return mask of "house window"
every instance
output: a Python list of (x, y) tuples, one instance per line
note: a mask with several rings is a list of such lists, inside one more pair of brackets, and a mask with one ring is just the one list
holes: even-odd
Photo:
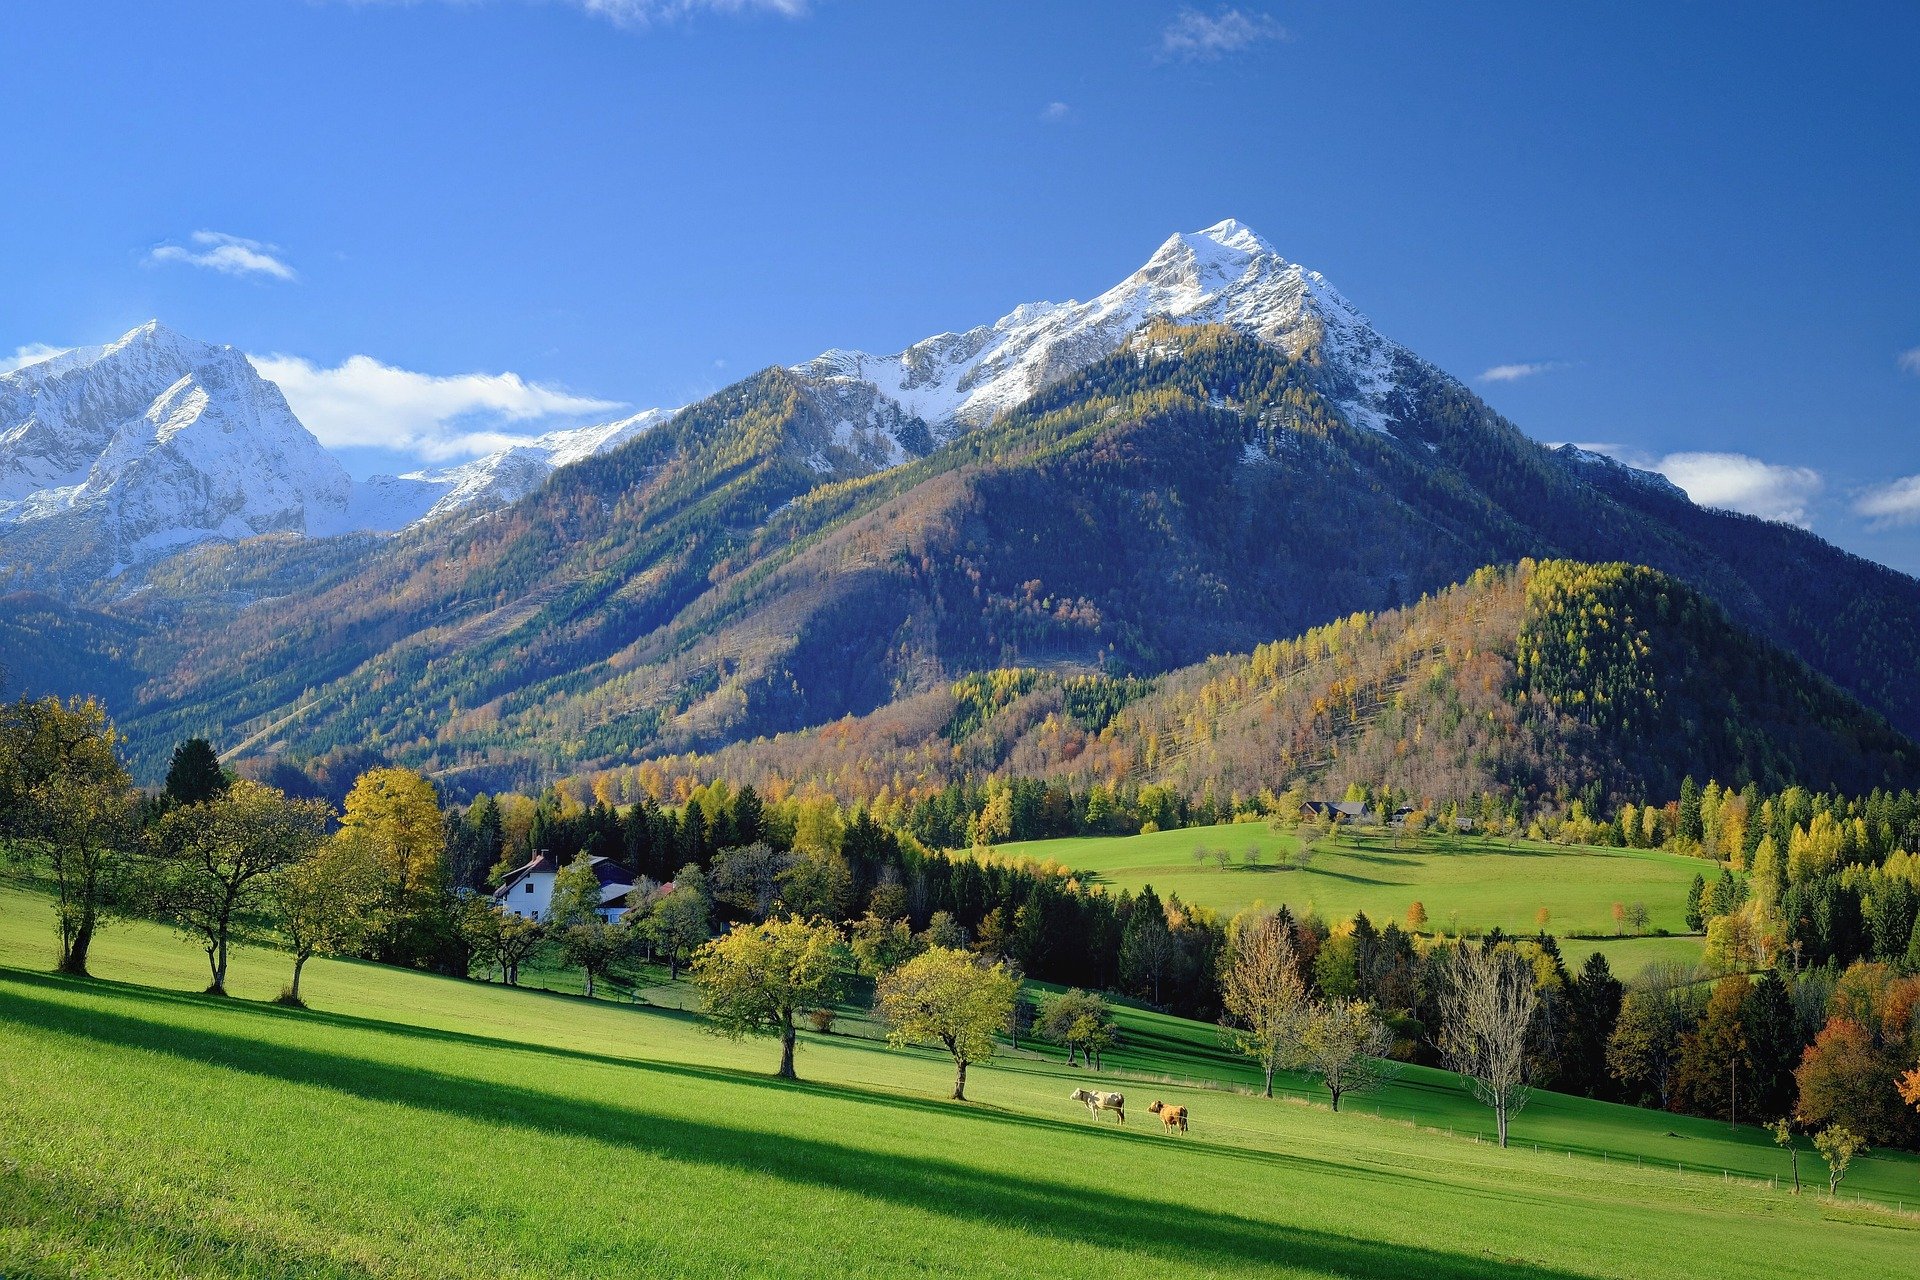
[(530, 879), (525, 885), (525, 892), (530, 893), (534, 892), (534, 886)]

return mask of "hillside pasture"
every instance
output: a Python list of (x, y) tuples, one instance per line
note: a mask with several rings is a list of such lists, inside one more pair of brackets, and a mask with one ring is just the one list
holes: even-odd
[[(1774, 1278), (1912, 1274), (1920, 1218), (1773, 1189), (1787, 1164), (1757, 1132), (1544, 1094), (1520, 1118), (1512, 1151), (1473, 1140), (1488, 1122), (1448, 1075), (1413, 1071), (1386, 1093), (1335, 1116), (1296, 1078), (1276, 1102), (1242, 1093), (1252, 1074), (1220, 1049), (1213, 1028), (1131, 1008), (1122, 1014), (1130, 1041), (1099, 1077), (1024, 1050), (974, 1072), (971, 1105), (941, 1102), (951, 1066), (934, 1051), (890, 1051), (867, 1039), (806, 1034), (797, 1084), (772, 1079), (773, 1045), (715, 1040), (687, 1015), (328, 960), (312, 966), (307, 1013), (263, 1003), (285, 978), (285, 956), (247, 949), (236, 958), (232, 1000), (204, 997), (200, 955), (153, 925), (119, 925), (101, 937), (93, 981), (48, 975), (45, 900), (0, 892), (0, 1275), (257, 1277), (1034, 1275), (1425, 1276), (1440, 1280), (1750, 1276), (1757, 1258)], [(1158, 1095), (1191, 1106), (1193, 1134), (1170, 1139), (1151, 1123), (1094, 1124), (1065, 1095), (1092, 1082), (1125, 1091), (1136, 1109)], [(1920, 1163), (1873, 1157), (1848, 1182), (1870, 1197), (1920, 1193)]]
[[(1065, 864), (1093, 884), (1138, 893), (1145, 885), (1228, 915), (1260, 903), (1339, 921), (1363, 910), (1378, 924), (1404, 920), (1411, 902), (1422, 901), (1432, 930), (1536, 932), (1536, 912), (1549, 909), (1548, 930), (1563, 937), (1614, 937), (1613, 903), (1646, 905), (1650, 929), (1685, 933), (1685, 893), (1695, 874), (1717, 875), (1713, 864), (1657, 851), (1603, 848), (1459, 835), (1395, 836), (1368, 831), (1343, 831), (1314, 839), (1251, 822), (1162, 831), (1132, 836), (1076, 838), (1004, 844), (997, 853)], [(1214, 851), (1225, 851), (1228, 865), (1221, 867)], [(1249, 849), (1259, 853), (1255, 865), (1245, 859)]]

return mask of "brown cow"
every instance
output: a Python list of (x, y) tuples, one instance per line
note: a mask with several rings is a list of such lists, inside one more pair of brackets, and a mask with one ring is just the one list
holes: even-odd
[(1148, 1107), (1149, 1112), (1159, 1115), (1168, 1133), (1186, 1133), (1188, 1129), (1188, 1111), (1184, 1105), (1168, 1105), (1157, 1099)]

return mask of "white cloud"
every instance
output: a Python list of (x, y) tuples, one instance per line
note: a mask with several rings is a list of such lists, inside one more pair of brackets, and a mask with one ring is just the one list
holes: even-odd
[(1072, 115), (1071, 107), (1063, 102), (1055, 101), (1047, 104), (1039, 114), (1039, 119), (1046, 123), (1059, 123), (1068, 119)]
[(1900, 353), (1897, 357), (1897, 363), (1902, 370), (1910, 374), (1920, 376), (1920, 347), (1916, 347)]
[(728, 14), (763, 12), (791, 18), (805, 16), (809, 9), (808, 0), (562, 0), (592, 15), (602, 17), (623, 25), (646, 25), (656, 21), (672, 21), (705, 12)]
[(322, 368), (303, 358), (279, 355), (249, 357), (261, 375), (279, 385), (295, 413), (324, 445), (374, 447), (410, 452), (433, 461), (480, 455), (537, 435), (503, 429), (514, 423), (552, 425), (544, 420), (606, 413), (622, 407), (621, 403), (582, 396), (528, 381), (513, 373), (438, 376), (396, 368), (364, 355), (352, 356), (335, 368)]
[(1567, 362), (1557, 361), (1501, 364), (1491, 367), (1481, 373), (1478, 380), (1485, 382), (1512, 382), (1565, 368)]
[[(624, 28), (641, 29), (660, 23), (670, 23), (706, 13), (730, 14), (767, 13), (790, 18), (804, 17), (810, 10), (810, 0), (523, 0), (524, 3), (549, 3), (574, 9)], [(345, 0), (349, 4), (372, 5), (411, 5), (421, 0)], [(470, 7), (488, 0), (439, 0), (444, 5)]]
[(0, 374), (5, 374), (65, 353), (69, 348), (56, 347), (38, 343), (31, 343), (16, 348), (11, 357), (0, 357)]
[(285, 281), (297, 279), (294, 269), (279, 256), (281, 251), (276, 246), (211, 230), (201, 230), (193, 233), (190, 239), (192, 247), (166, 243), (151, 250), (149, 260), (156, 263), (182, 263), (237, 276), (262, 275)]
[(1269, 15), (1224, 5), (1211, 15), (1184, 7), (1161, 32), (1160, 52), (1163, 57), (1188, 61), (1211, 61), (1239, 52), (1258, 43), (1286, 38), (1288, 33), (1280, 23)]
[(1825, 485), (1821, 474), (1809, 468), (1768, 463), (1748, 455), (1719, 452), (1683, 452), (1666, 455), (1650, 468), (1666, 476), (1699, 505), (1741, 512), (1769, 520), (1810, 527), (1809, 505)]
[(1920, 522), (1920, 474), (1901, 478), (1868, 489), (1857, 497), (1851, 507), (1855, 513), (1867, 518), (1878, 528), (1911, 525)]

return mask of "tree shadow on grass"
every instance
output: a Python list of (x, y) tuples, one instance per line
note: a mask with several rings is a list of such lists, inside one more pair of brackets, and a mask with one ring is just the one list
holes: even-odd
[[(1579, 1274), (1529, 1263), (1351, 1237), (1082, 1187), (1066, 1187), (935, 1158), (874, 1151), (813, 1139), (730, 1127), (685, 1114), (644, 1114), (594, 1101), (417, 1068), (403, 1067), (34, 997), (20, 988), (28, 983), (73, 990), (97, 985), (7, 970), (9, 986), (0, 987), (0, 1018), (104, 1044), (153, 1052), (289, 1083), (337, 1090), (362, 1099), (411, 1107), (485, 1124), (524, 1126), (552, 1134), (618, 1144), (649, 1155), (871, 1198), (913, 1210), (998, 1228), (1011, 1224), (1039, 1235), (1101, 1246), (1174, 1264), (1233, 1268), (1284, 1265), (1344, 1276), (1422, 1276), (1424, 1280), (1577, 1280)], [(709, 1068), (609, 1059), (619, 1065), (664, 1069), (778, 1090), (846, 1095), (846, 1090), (820, 1084), (777, 1082)], [(131, 1002), (147, 1000), (146, 988), (106, 987)], [(912, 1105), (914, 1100), (880, 1094), (888, 1105)]]

